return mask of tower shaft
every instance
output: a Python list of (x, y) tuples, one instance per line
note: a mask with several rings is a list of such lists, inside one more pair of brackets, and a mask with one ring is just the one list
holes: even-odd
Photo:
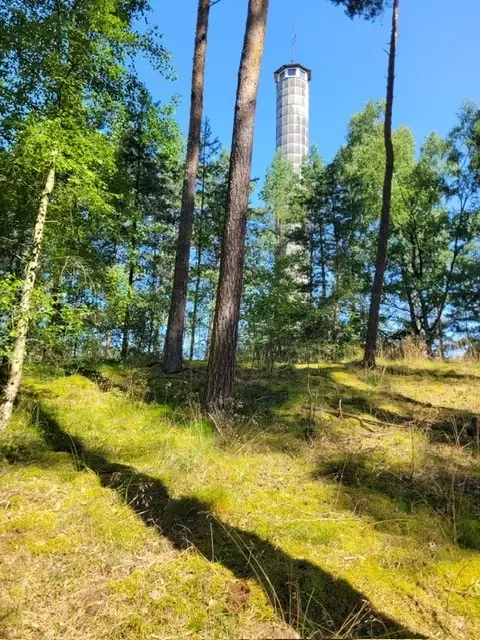
[(304, 157), (308, 154), (309, 144), (309, 84), (311, 77), (311, 71), (297, 62), (281, 66), (274, 74), (277, 89), (276, 118), (276, 149), (284, 154), (287, 159), (291, 162), (296, 172), (299, 172)]

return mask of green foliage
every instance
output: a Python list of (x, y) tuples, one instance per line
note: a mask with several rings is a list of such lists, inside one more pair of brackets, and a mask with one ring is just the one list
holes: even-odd
[(281, 238), (285, 235), (289, 224), (297, 221), (294, 216), (292, 204), (292, 192), (297, 181), (294, 170), (291, 164), (281, 152), (277, 152), (267, 172), (261, 196), (267, 207), (268, 213), (272, 216), (275, 221), (275, 227), (277, 235), (277, 242), (281, 242)]
[(349, 17), (352, 18), (359, 16), (369, 20), (372, 20), (382, 14), (386, 7), (390, 5), (391, 0), (329, 0), (334, 4), (338, 6), (342, 6)]
[[(314, 148), (304, 163), (300, 176), (292, 179), (283, 157), (276, 157), (267, 175), (263, 192), (267, 207), (260, 234), (256, 240), (257, 275), (250, 274), (245, 300), (246, 338), (244, 343), (252, 353), (264, 353), (267, 360), (316, 357), (337, 358), (346, 354), (352, 345), (360, 343), (364, 337), (372, 278), (385, 163), (382, 102), (368, 102), (363, 111), (351, 118), (345, 143), (330, 163), (325, 166)], [(478, 262), (479, 210), (478, 107), (468, 102), (459, 113), (459, 123), (445, 141), (434, 133), (427, 138), (418, 154), (412, 132), (405, 126), (393, 131), (395, 170), (392, 198), (392, 228), (381, 323), (382, 340), (386, 343), (395, 342), (410, 334), (426, 342), (428, 353), (443, 352), (446, 336), (453, 345), (464, 334), (472, 338), (477, 336), (479, 299)], [(289, 255), (283, 255), (279, 231), (282, 219), (284, 245), (293, 247)], [(260, 262), (260, 245), (264, 253)]]
[(204, 356), (208, 347), (221, 252), (221, 240), (223, 232), (229, 164), (229, 155), (213, 135), (209, 120), (205, 119), (202, 125), (200, 145), (200, 159), (197, 178), (197, 190), (192, 239), (193, 257), (191, 261), (189, 296), (187, 309), (189, 336), (189, 358)]
[[(164, 79), (174, 78), (169, 55), (156, 28), (147, 23), (149, 4), (144, 0), (27, 1), (10, 0), (0, 7), (0, 269), (0, 351), (7, 356), (14, 336), (15, 309), (32, 238), (32, 230), (47, 172), (54, 163), (57, 180), (49, 205), (29, 338), (31, 359), (77, 355), (118, 356), (123, 340), (127, 356), (158, 356), (168, 307), (180, 197), (183, 142), (175, 116), (176, 102), (157, 104), (137, 77), (135, 64), (146, 59)], [(363, 341), (371, 286), (385, 165), (383, 130), (384, 103), (371, 101), (350, 120), (345, 141), (328, 164), (312, 148), (298, 175), (283, 155), (275, 154), (260, 191), (264, 206), (249, 210), (244, 298), (240, 334), (244, 354), (272, 361), (317, 358), (339, 359)], [(464, 103), (452, 132), (444, 139), (432, 133), (419, 149), (408, 126), (394, 130), (395, 171), (392, 199), (392, 225), (380, 329), (382, 343), (398, 346), (401, 339), (413, 334), (416, 345), (426, 341), (430, 355), (442, 352), (446, 340), (453, 347), (475, 344), (480, 332), (479, 235), (480, 188), (479, 109), (475, 103)], [(203, 124), (188, 292), (185, 350), (193, 358), (203, 358), (208, 348), (222, 240), (229, 155), (214, 137), (209, 121)], [(390, 4), (382, 0), (331, 0), (351, 17), (376, 18)]]
[[(111, 332), (120, 325), (118, 315), (127, 305), (120, 291), (112, 294), (112, 268), (125, 263), (121, 247), (125, 240), (128, 254), (134, 256), (137, 241), (155, 254), (159, 246), (168, 251), (168, 242), (159, 243), (159, 232), (173, 237), (172, 220), (181, 147), (180, 131), (173, 119), (173, 105), (154, 105), (146, 90), (135, 78), (135, 60), (146, 57), (156, 71), (171, 78), (169, 58), (157, 30), (142, 21), (150, 7), (144, 0), (125, 3), (120, 0), (76, 2), (64, 0), (39, 3), (11, 0), (0, 9), (0, 64), (4, 89), (0, 98), (0, 173), (6, 186), (0, 197), (7, 214), (2, 221), (2, 244), (9, 249), (0, 258), (0, 271), (20, 278), (31, 241), (31, 231), (47, 170), (55, 163), (56, 182), (48, 213), (36, 308), (38, 312), (30, 337), (36, 356), (63, 343), (64, 354), (81, 349), (81, 339), (89, 341), (98, 330)], [(135, 137), (134, 111), (142, 114), (141, 135)], [(141, 155), (141, 179), (137, 185), (133, 168)], [(143, 223), (133, 239), (127, 225)], [(136, 186), (143, 199), (132, 195)]]
[[(476, 289), (463, 289), (464, 279), (476, 263), (480, 210), (478, 172), (478, 110), (472, 103), (463, 106), (459, 116), (459, 125), (453, 129), (446, 141), (433, 134), (426, 139), (418, 161), (399, 181), (402, 198), (401, 207), (394, 218), (395, 232), (392, 241), (392, 257), (388, 287), (391, 294), (398, 295), (405, 306), (405, 325), (408, 331), (424, 337), (430, 350), (436, 337), (443, 338), (444, 330), (459, 328), (463, 317), (471, 318), (478, 296)], [(462, 299), (457, 298), (460, 287)]]
[(7, 356), (10, 351), (11, 341), (15, 334), (14, 329), (13, 319), (11, 314), (11, 310), (15, 303), (21, 286), (21, 281), (12, 273), (0, 278), (0, 356)]

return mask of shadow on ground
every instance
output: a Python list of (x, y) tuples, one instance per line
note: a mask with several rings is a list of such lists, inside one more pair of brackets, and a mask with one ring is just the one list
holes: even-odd
[[(221, 563), (239, 579), (253, 578), (262, 586), (278, 615), (307, 637), (332, 638), (374, 637), (379, 638), (421, 638), (392, 619), (375, 610), (363, 594), (357, 591), (342, 579), (336, 579), (320, 568), (304, 560), (295, 559), (255, 534), (238, 529), (219, 520), (211, 511), (209, 505), (193, 497), (175, 499), (170, 496), (167, 488), (159, 479), (137, 472), (131, 467), (110, 462), (101, 451), (88, 449), (79, 438), (70, 436), (39, 401), (37, 426), (49, 448), (54, 451), (70, 453), (78, 470), (89, 469), (96, 473), (103, 487), (114, 490), (147, 526), (154, 527), (160, 535), (167, 537), (177, 549), (195, 548), (208, 560)], [(248, 594), (248, 586), (245, 582), (245, 589)]]
[(447, 379), (467, 379), (465, 380), (474, 379), (480, 379), (480, 376), (473, 373), (469, 374), (460, 373), (452, 369), (437, 369), (429, 367), (418, 367), (404, 366), (397, 364), (382, 366), (382, 370), (392, 375), (411, 376), (424, 376), (426, 375), (433, 378), (442, 380)]
[[(339, 381), (337, 373), (358, 373), (358, 366), (333, 364), (327, 366), (306, 368), (280, 367), (273, 372), (239, 367), (237, 385), (239, 391), (237, 411), (247, 418), (246, 424), (236, 417), (232, 422), (235, 437), (241, 437), (242, 430), (249, 431), (248, 418), (254, 418), (263, 443), (271, 449), (292, 454), (299, 452), (320, 435), (342, 451), (342, 436), (330, 423), (321, 420), (323, 410), (338, 414), (340, 399), (343, 414), (369, 416), (375, 421), (382, 421), (374, 429), (379, 432), (391, 426), (425, 433), (431, 442), (438, 442), (475, 449), (479, 444), (479, 418), (472, 412), (439, 407), (392, 392), (360, 388)], [(429, 510), (431, 527), (443, 532), (443, 542), (455, 543), (464, 548), (480, 550), (480, 476), (468, 467), (456, 470), (446, 468), (445, 460), (439, 457), (432, 469), (416, 468), (414, 472), (373, 465), (369, 457), (347, 452), (342, 455), (320, 463), (314, 477), (325, 477), (339, 483), (343, 507), (382, 523), (379, 527), (388, 532), (414, 536), (421, 541), (428, 529), (428, 513), (424, 518), (423, 529), (420, 523), (422, 510)], [(151, 399), (164, 399), (174, 413), (181, 414), (192, 397), (197, 400), (204, 383), (205, 367), (199, 366), (175, 376), (165, 376), (154, 368), (149, 370), (143, 381)], [(107, 378), (100, 382), (95, 373), (88, 372), (89, 377), (107, 389)]]
[[(280, 366), (272, 371), (262, 368), (237, 367), (237, 395), (233, 408), (236, 416), (253, 417), (266, 428), (274, 426), (281, 438), (279, 448), (285, 451), (285, 437), (292, 437), (288, 447), (296, 449), (294, 440), (309, 440), (315, 430), (315, 421), (311, 415), (323, 410), (338, 412), (340, 402), (345, 413), (368, 414), (374, 419), (401, 426), (412, 424), (425, 431), (431, 441), (480, 448), (480, 417), (470, 411), (437, 406), (396, 393), (355, 387), (338, 381), (334, 375), (343, 372), (358, 373), (359, 366), (351, 363), (324, 365), (320, 367), (298, 368), (290, 366)], [(169, 376), (163, 373), (158, 365), (128, 370), (129, 374), (115, 378), (103, 374), (93, 368), (80, 368), (75, 371), (94, 381), (104, 392), (116, 387), (147, 402), (167, 404), (175, 415), (181, 416), (189, 406), (199, 405), (205, 382), (206, 368), (203, 363), (197, 363), (192, 367), (187, 367), (181, 373)], [(477, 377), (458, 374), (452, 370), (438, 371), (427, 369), (416, 370), (398, 365), (384, 366), (384, 372), (394, 375), (427, 375), (442, 379), (455, 378), (475, 379)], [(395, 411), (389, 408), (392, 404), (396, 405)]]
[(395, 473), (386, 469), (375, 468), (367, 455), (355, 454), (321, 463), (314, 474), (314, 478), (330, 479), (338, 483), (341, 488), (339, 495), (341, 506), (349, 509), (361, 516), (369, 516), (373, 518), (378, 529), (400, 535), (416, 536), (421, 544), (432, 543), (435, 548), (433, 537), (441, 535), (444, 543), (452, 543), (466, 549), (480, 550), (480, 479), (464, 472), (453, 472), (442, 468), (443, 461), (439, 461), (439, 467), (434, 471), (412, 474), (399, 471)]

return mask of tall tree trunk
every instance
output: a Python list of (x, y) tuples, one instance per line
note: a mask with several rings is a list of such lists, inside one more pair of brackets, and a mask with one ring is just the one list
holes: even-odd
[[(218, 286), (218, 279), (217, 282), (212, 284), (212, 289), (209, 306), (209, 313), (208, 328), (205, 351), (205, 359), (207, 362), (209, 357), (213, 331), (213, 327), (215, 314), (216, 296), (216, 290)], [(213, 270), (214, 274), (218, 272), (219, 263), (220, 259), (221, 248), (215, 248), (214, 251)]]
[(159, 329), (156, 319), (153, 324), (153, 330), (152, 328), (153, 333), (152, 340), (152, 354), (155, 358), (158, 355), (159, 351)]
[(182, 364), (183, 340), (188, 283), (191, 238), (193, 222), (196, 187), (196, 179), (199, 160), (199, 152), (203, 104), (204, 76), (207, 43), (208, 21), (211, 0), (199, 0), (193, 62), (190, 116), (186, 159), (177, 245), (171, 301), (164, 349), (163, 366), (166, 373), (175, 373), (181, 370)]
[[(137, 239), (137, 222), (134, 218), (132, 226), (130, 242), (130, 257), (128, 282), (127, 303), (124, 316), (121, 355), (121, 360), (124, 361), (127, 359), (129, 347), (129, 336), (131, 308), (136, 261)], [(142, 116), (138, 113), (137, 129), (138, 143), (139, 147), (137, 151), (137, 160), (135, 184), (135, 199), (134, 203), (135, 209), (135, 215), (138, 215), (140, 199), (140, 191), (142, 167), (141, 162), (141, 156)]]
[(371, 297), (364, 357), (364, 366), (374, 368), (376, 363), (375, 359), (380, 309), (384, 277), (387, 261), (387, 254), (390, 219), (392, 187), (394, 168), (394, 153), (392, 137), (392, 118), (395, 76), (395, 69), (396, 51), (398, 36), (399, 6), (399, 0), (394, 0), (392, 15), (392, 24), (389, 57), (387, 89), (385, 122), (384, 123), (384, 136), (386, 159), (385, 173), (383, 187), (382, 207), (376, 261), (375, 273)]
[(193, 360), (195, 344), (197, 321), (198, 314), (199, 296), (201, 280), (201, 268), (202, 252), (203, 248), (202, 244), (203, 222), (205, 201), (206, 179), (206, 143), (204, 142), (202, 169), (201, 198), (199, 218), (198, 231), (198, 237), (196, 257), (196, 273), (193, 308), (192, 314), (191, 335), (189, 358), (190, 362)]
[(324, 229), (323, 220), (320, 220), (319, 225), (319, 247), (320, 251), (321, 273), (321, 295), (324, 301), (327, 296), (327, 280), (326, 273), (325, 254), (324, 233)]
[(445, 355), (446, 349), (444, 337), (443, 322), (441, 314), (441, 310), (439, 308), (438, 327), (439, 350), (439, 354), (442, 361), (446, 360), (445, 359)]
[(44, 233), (45, 222), (50, 198), (55, 184), (55, 168), (51, 167), (48, 173), (43, 192), (41, 198), (34, 230), (32, 247), (29, 260), (26, 266), (24, 280), (18, 312), (18, 319), (16, 327), (16, 336), (11, 357), (8, 377), (0, 410), (0, 430), (4, 429), (8, 424), (12, 414), (15, 399), (17, 395), (22, 375), (22, 368), (25, 356), (27, 335), (29, 326), (29, 319), (31, 300), (37, 274)]
[(200, 286), (201, 281), (200, 272), (201, 250), (200, 244), (197, 248), (197, 274), (195, 283), (194, 298), (192, 316), (191, 331), (191, 335), (189, 355), (189, 360), (192, 361), (194, 356), (196, 333), (198, 310), (198, 306)]
[(433, 359), (435, 357), (434, 348), (434, 339), (433, 335), (430, 331), (425, 335), (426, 347), (426, 352), (428, 357)]
[(229, 404), (232, 396), (235, 368), (235, 360), (238, 332), (238, 326), (243, 279), (245, 240), (250, 182), (250, 175), (254, 128), (259, 77), (264, 45), (269, 0), (249, 0), (247, 23), (239, 71), (227, 192), (226, 215), (220, 267), (220, 272), (211, 345), (208, 364), (205, 399), (206, 408), (213, 411), (222, 410)]
[(130, 329), (130, 311), (133, 288), (133, 281), (135, 273), (135, 261), (134, 254), (136, 247), (136, 224), (134, 224), (132, 230), (132, 246), (131, 248), (132, 254), (130, 258), (130, 265), (128, 269), (128, 282), (127, 305), (125, 309), (125, 315), (123, 319), (122, 344), (122, 349), (120, 356), (122, 360), (126, 360), (128, 355), (128, 333)]
[(213, 292), (210, 302), (209, 317), (207, 337), (206, 341), (205, 354), (205, 359), (208, 360), (210, 354), (210, 350), (213, 330), (213, 325), (215, 314), (215, 292)]
[(152, 312), (151, 325), (151, 337), (152, 355), (157, 357), (159, 352), (159, 328), (158, 307), (155, 296), (160, 281), (159, 264), (156, 247), (153, 248), (152, 272), (151, 281), (152, 307), (151, 314)]
[(410, 321), (411, 327), (414, 335), (419, 336), (421, 332), (421, 324), (418, 318), (416, 313), (413, 295), (413, 291), (409, 283), (406, 269), (402, 268), (402, 281), (404, 285), (404, 289), (409, 309)]
[(105, 333), (105, 359), (108, 360), (111, 356), (111, 333), (110, 329), (107, 329)]
[(314, 292), (314, 242), (313, 225), (307, 225), (308, 241), (309, 258), (308, 269), (308, 281), (309, 299), (311, 303), (313, 302)]

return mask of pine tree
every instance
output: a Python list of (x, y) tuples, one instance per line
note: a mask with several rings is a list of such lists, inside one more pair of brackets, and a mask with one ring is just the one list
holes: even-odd
[(387, 264), (387, 255), (390, 219), (394, 165), (394, 153), (392, 137), (392, 119), (394, 90), (396, 54), (398, 35), (399, 11), (399, 0), (394, 0), (392, 15), (392, 21), (388, 71), (386, 107), (384, 131), (386, 162), (382, 199), (382, 208), (374, 279), (371, 298), (364, 355), (364, 365), (369, 368), (375, 368), (375, 359), (380, 309), (384, 277)]
[(204, 75), (207, 43), (208, 23), (211, 0), (199, 0), (198, 9), (193, 62), (190, 119), (187, 146), (187, 151), (178, 237), (170, 310), (164, 349), (163, 368), (168, 373), (175, 373), (181, 370), (182, 365), (183, 343), (189, 272), (191, 238), (194, 214), (196, 182), (199, 159), (199, 150), (202, 120)]
[(247, 213), (250, 185), (250, 175), (257, 93), (261, 63), (263, 53), (268, 10), (268, 0), (249, 0), (247, 21), (239, 72), (233, 129), (227, 196), (226, 213), (219, 281), (208, 366), (205, 397), (205, 404), (209, 410), (222, 410), (228, 406), (232, 398), (241, 296), (242, 290)]

